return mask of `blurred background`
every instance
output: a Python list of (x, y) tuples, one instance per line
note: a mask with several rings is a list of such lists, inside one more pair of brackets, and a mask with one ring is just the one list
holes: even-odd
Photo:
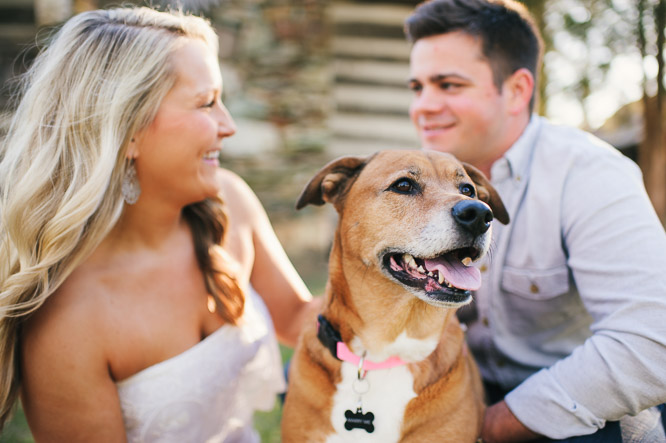
[[(418, 1), (401, 0), (183, 0), (171, 4), (210, 18), (220, 37), (220, 59), (224, 81), (224, 101), (238, 125), (238, 132), (225, 144), (221, 164), (241, 175), (260, 197), (290, 258), (314, 294), (323, 293), (328, 252), (336, 218), (332, 207), (294, 209), (296, 199), (308, 179), (329, 160), (345, 154), (366, 155), (381, 149), (419, 148), (418, 140), (406, 113), (412, 96), (407, 89), (409, 46), (404, 37), (401, 25)], [(666, 138), (664, 52), (666, 0), (524, 0), (541, 27), (546, 47), (539, 91), (538, 112), (557, 122), (582, 127), (608, 141), (641, 166), (650, 196), (662, 220), (666, 222)], [(104, 0), (0, 0), (0, 136), (5, 132), (12, 107), (10, 99), (13, 78), (25, 70), (54, 27), (72, 15), (85, 10), (121, 4)], [(257, 417), (263, 442), (279, 442), (279, 404), (273, 412)], [(0, 436), (0, 442), (32, 441), (21, 411)], [(154, 6), (167, 6), (167, 0), (153, 0)]]

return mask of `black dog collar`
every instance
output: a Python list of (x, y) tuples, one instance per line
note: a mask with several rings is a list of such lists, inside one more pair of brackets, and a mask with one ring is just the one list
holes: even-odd
[(317, 336), (320, 341), (331, 353), (336, 359), (340, 360), (337, 354), (337, 347), (338, 343), (342, 341), (339, 333), (324, 316), (320, 314), (318, 317), (318, 327)]

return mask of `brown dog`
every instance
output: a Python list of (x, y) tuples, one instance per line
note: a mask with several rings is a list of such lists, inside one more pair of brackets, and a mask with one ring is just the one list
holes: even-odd
[(484, 408), (482, 387), (477, 369), (464, 344), (464, 335), (455, 315), (455, 309), (471, 301), (471, 294), (480, 284), (479, 270), (469, 265), (487, 252), (490, 242), (490, 223), (494, 216), (505, 225), (510, 220), (501, 200), (482, 173), (447, 154), (419, 151), (383, 151), (367, 158), (343, 157), (328, 164), (312, 178), (299, 198), (297, 209), (312, 204), (333, 203), (340, 216), (330, 256), (325, 306), (317, 324), (305, 329), (292, 360), (288, 393), (283, 411), (282, 434), (284, 443), (321, 442), (475, 442), (480, 431)]

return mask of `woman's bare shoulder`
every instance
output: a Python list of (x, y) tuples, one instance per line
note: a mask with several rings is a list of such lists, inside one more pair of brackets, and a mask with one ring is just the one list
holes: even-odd
[[(101, 290), (91, 285), (89, 277), (75, 273), (24, 323), (21, 340), (22, 384), (22, 399), (25, 411), (31, 422), (31, 429), (36, 438), (64, 441), (102, 424), (108, 429), (123, 430), (116, 389), (109, 371), (108, 346), (110, 334), (104, 318), (105, 305), (99, 303), (104, 297)], [(68, 411), (64, 415), (53, 411)]]
[(40, 360), (51, 354), (52, 349), (59, 349), (59, 356), (65, 359), (81, 359), (86, 354), (92, 359), (104, 357), (108, 327), (108, 288), (112, 277), (105, 269), (82, 265), (69, 275), (65, 280), (26, 321), (23, 326), (23, 349), (26, 354), (34, 354), (35, 359)]
[(258, 211), (263, 211), (262, 206), (254, 192), (242, 177), (235, 173), (226, 169), (220, 168), (218, 174), (220, 186), (220, 196), (231, 211), (234, 218), (239, 218), (254, 217)]
[(245, 196), (249, 193), (254, 195), (249, 186), (243, 178), (233, 171), (223, 168), (218, 168), (218, 178), (220, 185), (220, 191), (223, 197), (232, 198), (236, 198)]

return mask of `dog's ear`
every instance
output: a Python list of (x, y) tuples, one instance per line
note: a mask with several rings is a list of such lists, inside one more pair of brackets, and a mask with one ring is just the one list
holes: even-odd
[(323, 167), (308, 183), (303, 190), (296, 204), (296, 209), (300, 209), (309, 204), (318, 205), (322, 205), (327, 202), (335, 204), (345, 195), (350, 186), (371, 157), (345, 156), (332, 161)]
[(509, 215), (498, 193), (479, 169), (467, 163), (462, 162), (464, 168), (469, 176), (477, 187), (478, 198), (489, 205), (493, 212), (495, 218), (505, 225), (509, 223), (510, 219)]

